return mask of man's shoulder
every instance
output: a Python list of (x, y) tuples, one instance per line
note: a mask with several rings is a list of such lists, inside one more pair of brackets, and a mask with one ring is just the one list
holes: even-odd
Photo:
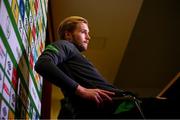
[(68, 41), (66, 40), (57, 40), (51, 44), (55, 44), (60, 45), (67, 44), (72, 44)]
[(72, 43), (66, 40), (59, 40), (55, 41), (55, 42), (50, 45), (52, 45), (58, 49), (61, 50), (65, 51), (69, 53), (69, 52), (73, 52), (74, 53), (79, 52), (75, 45)]
[(66, 47), (64, 46), (72, 47), (74, 45), (72, 43), (66, 40), (58, 40), (53, 43), (51, 44), (56, 46), (58, 47), (62, 46)]

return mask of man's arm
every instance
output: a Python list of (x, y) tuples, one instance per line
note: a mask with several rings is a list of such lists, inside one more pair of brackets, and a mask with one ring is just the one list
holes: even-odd
[(70, 93), (74, 93), (78, 84), (78, 83), (65, 74), (62, 70), (59, 69), (57, 65), (62, 63), (66, 58), (67, 55), (66, 54), (63, 50), (59, 51), (54, 51), (52, 48), (51, 50), (47, 49), (41, 54), (41, 55), (38, 59), (35, 65), (35, 69), (37, 73), (38, 73), (46, 79), (57, 86), (58, 86), (63, 89), (70, 92)]

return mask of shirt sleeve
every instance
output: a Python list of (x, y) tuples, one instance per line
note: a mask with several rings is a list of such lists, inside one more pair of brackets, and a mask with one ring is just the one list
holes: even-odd
[(53, 45), (48, 45), (45, 50), (40, 56), (37, 61), (35, 65), (35, 68), (36, 72), (40, 74), (43, 78), (48, 80), (52, 83), (61, 88), (67, 92), (74, 93), (78, 85), (78, 83), (71, 78), (65, 73), (60, 69), (59, 69), (58, 65), (61, 64), (67, 60), (71, 55), (72, 57), (71, 50), (70, 48), (69, 50), (67, 46), (62, 44), (63, 45), (55, 45), (51, 44)]

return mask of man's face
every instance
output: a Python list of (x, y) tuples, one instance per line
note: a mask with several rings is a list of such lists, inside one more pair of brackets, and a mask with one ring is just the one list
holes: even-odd
[(85, 23), (78, 23), (76, 28), (71, 35), (72, 35), (72, 42), (77, 46), (80, 51), (84, 51), (87, 50), (89, 41), (90, 40), (89, 31), (88, 25)]

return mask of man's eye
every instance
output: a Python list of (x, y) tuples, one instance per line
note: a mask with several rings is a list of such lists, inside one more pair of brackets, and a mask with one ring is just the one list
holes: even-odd
[(81, 33), (86, 33), (86, 31), (81, 31)]
[(87, 33), (87, 31), (86, 30), (82, 30), (81, 33)]

